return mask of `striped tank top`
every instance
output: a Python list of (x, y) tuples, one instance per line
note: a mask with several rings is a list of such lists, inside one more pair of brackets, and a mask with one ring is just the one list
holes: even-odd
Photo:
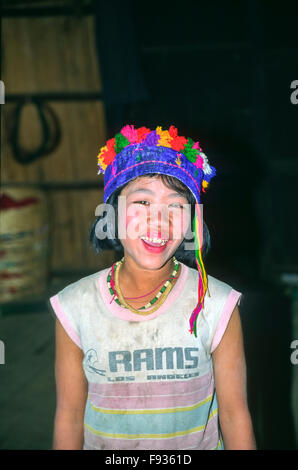
[(116, 450), (144, 450), (223, 449), (224, 445), (220, 431), (212, 361), (212, 354), (222, 338), (232, 313), (242, 294), (227, 284), (208, 275), (208, 283), (210, 298), (206, 292), (204, 309), (200, 312), (197, 323), (197, 337), (189, 333), (189, 316), (197, 304), (198, 272), (182, 263), (181, 273), (168, 297), (158, 310), (147, 316), (136, 315), (112, 300), (106, 281), (110, 268), (97, 272), (69, 285), (52, 297), (50, 301), (56, 315), (70, 337), (84, 353), (83, 367), (88, 383), (88, 396), (86, 404), (84, 422), (84, 449)]

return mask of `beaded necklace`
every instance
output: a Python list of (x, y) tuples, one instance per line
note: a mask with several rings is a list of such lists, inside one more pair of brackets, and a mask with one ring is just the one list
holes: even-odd
[[(145, 306), (135, 309), (129, 305), (127, 303), (122, 295), (118, 280), (119, 270), (124, 260), (124, 258), (120, 261), (113, 264), (112, 268), (108, 275), (107, 280), (108, 287), (110, 292), (113, 296), (113, 298), (120, 306), (128, 308), (132, 311), (139, 314), (141, 313), (140, 311), (148, 308), (155, 304), (155, 308), (150, 310), (150, 312), (145, 312), (142, 314), (147, 314), (151, 313), (157, 309), (164, 302), (172, 287), (172, 283), (176, 276), (179, 269), (179, 264), (175, 257), (173, 257), (174, 269), (171, 275), (160, 290), (153, 299), (148, 302)], [(116, 282), (114, 282), (114, 269), (116, 274), (115, 273)], [(144, 297), (149, 294), (144, 295), (136, 298)], [(164, 294), (162, 298), (162, 294)]]

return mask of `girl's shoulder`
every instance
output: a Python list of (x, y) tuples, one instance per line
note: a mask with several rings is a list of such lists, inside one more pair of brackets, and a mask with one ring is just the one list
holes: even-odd
[[(231, 290), (235, 290), (233, 286), (228, 283), (213, 276), (206, 273), (208, 282), (208, 288), (210, 296), (219, 297), (224, 297), (230, 294)], [(193, 286), (190, 287), (198, 289), (198, 283), (199, 275), (198, 270), (190, 267), (188, 268), (189, 272), (187, 282)], [(208, 293), (205, 295), (208, 296)]]
[[(206, 319), (213, 324), (216, 325), (219, 320), (222, 316), (228, 317), (237, 304), (239, 306), (243, 296), (242, 292), (240, 292), (233, 286), (209, 274), (207, 275), (208, 283), (208, 288), (205, 294), (204, 301), (204, 315)], [(188, 284), (187, 288), (188, 292), (195, 292), (197, 298), (199, 274), (197, 270), (189, 267)]]
[(101, 274), (110, 268), (107, 268), (91, 274), (79, 279), (76, 281), (69, 284), (49, 299), (51, 309), (60, 321), (62, 325), (72, 340), (76, 343), (78, 347), (82, 348), (81, 334), (82, 318), (84, 315), (84, 324), (86, 321), (86, 316), (88, 319), (88, 312), (93, 312), (98, 303), (98, 280)]
[(109, 267), (83, 277), (67, 285), (62, 289), (58, 292), (59, 298), (70, 301), (76, 304), (80, 303), (84, 299), (88, 296), (98, 292), (98, 282), (99, 278), (110, 270), (110, 267)]
[[(236, 306), (239, 305), (243, 294), (228, 283), (213, 276), (208, 273), (208, 289), (204, 298), (204, 306), (199, 315), (197, 325), (197, 331), (201, 339), (207, 350), (211, 354), (215, 349), (219, 343), (225, 331), (231, 316)], [(198, 289), (198, 270), (189, 267), (189, 274), (188, 278), (189, 286), (188, 285), (189, 291), (197, 293)]]

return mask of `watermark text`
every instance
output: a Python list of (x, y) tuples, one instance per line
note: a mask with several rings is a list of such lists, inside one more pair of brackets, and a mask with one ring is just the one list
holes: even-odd
[(293, 365), (297, 365), (298, 363), (298, 340), (293, 340), (290, 347), (295, 350), (291, 353), (290, 359)]
[(5, 104), (5, 89), (4, 82), (0, 80), (0, 104)]
[(298, 80), (295, 80), (291, 82), (290, 88), (295, 90), (291, 93), (290, 99), (291, 103), (295, 105), (298, 104)]
[(0, 340), (0, 365), (3, 364), (1, 365), (5, 364), (5, 347), (4, 342)]
[[(118, 209), (116, 213), (114, 206), (108, 203), (101, 204), (96, 207), (95, 214), (98, 218), (95, 228), (95, 235), (100, 240), (108, 239), (131, 240), (136, 240), (143, 236), (158, 237), (163, 239), (180, 240), (185, 240), (185, 250), (195, 250), (193, 224), (191, 217), (192, 208), (190, 204), (149, 204), (145, 201), (140, 201), (143, 203), (127, 204), (126, 196), (119, 196), (118, 201)], [(196, 225), (199, 238), (198, 242), (202, 249), (203, 241), (203, 204), (200, 204), (199, 218)]]

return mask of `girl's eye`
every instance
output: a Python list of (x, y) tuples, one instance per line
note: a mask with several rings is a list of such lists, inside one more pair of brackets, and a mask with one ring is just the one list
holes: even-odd
[[(141, 201), (134, 201), (133, 203), (135, 204), (148, 205), (150, 204), (149, 201), (139, 200)], [(183, 205), (179, 203), (174, 203), (176, 204), (171, 204), (170, 207), (178, 208), (179, 209), (183, 209)]]
[(147, 205), (150, 203), (147, 201), (135, 201), (134, 204), (138, 204)]

